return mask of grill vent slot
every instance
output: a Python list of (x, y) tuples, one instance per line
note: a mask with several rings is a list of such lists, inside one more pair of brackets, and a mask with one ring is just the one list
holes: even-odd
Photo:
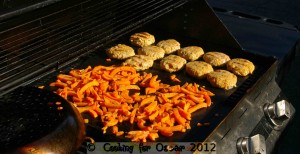
[[(62, 2), (48, 6), (50, 8), (44, 8), (30, 12), (34, 18), (25, 13), (22, 21), (19, 17), (12, 18), (1, 22), (0, 41), (0, 93), (20, 84), (26, 80), (37, 76), (42, 73), (55, 68), (57, 63), (63, 63), (96, 50), (106, 42), (112, 41), (143, 24), (148, 22), (170, 11), (175, 8), (180, 6), (186, 2), (186, 0), (135, 0), (133, 1), (129, 0), (121, 1), (115, 0), (111, 1), (107, 0), (105, 1), (90, 0), (69, 6), (62, 9), (58, 9)], [(37, 14), (46, 14), (40, 18)]]
[(260, 78), (260, 73), (261, 75), (264, 70), (261, 68), (256, 68), (256, 69), (253, 73), (253, 74), (248, 77), (242, 84), (242, 85), (239, 86), (236, 91), (227, 98), (226, 103), (229, 104), (235, 104), (235, 102), (239, 101), (246, 94), (248, 89)]

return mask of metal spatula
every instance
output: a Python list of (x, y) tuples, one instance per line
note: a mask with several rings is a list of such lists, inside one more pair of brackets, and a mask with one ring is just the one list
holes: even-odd
[(81, 116), (74, 107), (61, 97), (53, 92), (33, 87), (20, 87), (0, 99), (0, 151), (10, 153), (25, 153), (29, 151), (52, 153), (72, 153), (79, 147), (85, 136), (85, 127)]

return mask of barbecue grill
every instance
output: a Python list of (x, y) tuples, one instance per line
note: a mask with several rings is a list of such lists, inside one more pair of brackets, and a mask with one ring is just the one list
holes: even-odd
[[(0, 60), (1, 66), (0, 93), (4, 98), (20, 86), (43, 86), (51, 91), (49, 84), (54, 81), (59, 73), (66, 73), (74, 68), (85, 68), (89, 66), (121, 64), (116, 59), (110, 62), (104, 61), (107, 57), (105, 50), (113, 45), (121, 43), (129, 44), (129, 36), (136, 32), (146, 31), (152, 34), (159, 40), (173, 38), (179, 41), (182, 46), (197, 45), (202, 47), (206, 51), (220, 51), (226, 53), (232, 58), (245, 58), (250, 60), (257, 66), (253, 74), (246, 77), (238, 77), (237, 87), (230, 90), (217, 89), (209, 85), (207, 81), (191, 78), (183, 70), (175, 74), (184, 82), (196, 82), (213, 92), (216, 96), (212, 97), (213, 105), (206, 109), (198, 111), (194, 114), (191, 123), (192, 129), (184, 133), (178, 133), (171, 137), (161, 137), (156, 141), (173, 142), (217, 142), (217, 153), (252, 153), (256, 152), (271, 153), (282, 132), (293, 117), (295, 110), (282, 93), (275, 79), (277, 75), (279, 62), (275, 57), (262, 55), (254, 51), (246, 51), (219, 19), (205, 1), (201, 0), (143, 0), (135, 1), (104, 0), (100, 1), (92, 0), (79, 1), (47, 0), (38, 0), (32, 3), (28, 3), (9, 1), (4, 1), (1, 11), (0, 20)], [(90, 119), (90, 123), (86, 125), (87, 135), (93, 137), (97, 142), (114, 141), (130, 141), (125, 138), (102, 134), (100, 122), (87, 116), (83, 116)], [(159, 75), (163, 82), (168, 83), (168, 73), (161, 70), (156, 65), (148, 71)], [(198, 122), (211, 124), (202, 128), (196, 126)], [(120, 127), (128, 130), (128, 124)]]

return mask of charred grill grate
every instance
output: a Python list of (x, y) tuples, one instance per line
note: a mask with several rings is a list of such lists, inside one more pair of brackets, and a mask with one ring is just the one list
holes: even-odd
[[(22, 82), (37, 76), (42, 73), (63, 65), (64, 63), (76, 60), (80, 56), (87, 54), (99, 48), (104, 43), (112, 41), (122, 36), (128, 31), (140, 26), (160, 16), (185, 3), (188, 0), (163, 0), (159, 1), (155, 0), (141, 0), (129, 1), (131, 0), (120, 1), (116, 0), (112, 1), (100, 1), (93, 0), (87, 1), (55, 11), (48, 15), (32, 17), (24, 16), (25, 19), (15, 18), (3, 19), (0, 23), (1, 30), (0, 33), (0, 93), (4, 93), (18, 85), (22, 85)], [(57, 4), (48, 6), (50, 10), (55, 10), (56, 5), (63, 5), (63, 2)], [(36, 14), (46, 14), (42, 11), (48, 11), (44, 8), (41, 10), (36, 10)], [(9, 26), (14, 28), (7, 28)]]

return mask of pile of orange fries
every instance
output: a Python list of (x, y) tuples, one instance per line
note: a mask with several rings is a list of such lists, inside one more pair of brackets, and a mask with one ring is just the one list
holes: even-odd
[[(107, 129), (111, 127), (112, 133), (118, 136), (124, 135), (133, 141), (140, 142), (146, 142), (148, 138), (153, 141), (161, 135), (166, 136), (172, 136), (174, 132), (184, 132), (188, 129), (191, 129), (190, 122), (192, 117), (191, 114), (199, 109), (211, 106), (211, 98), (214, 94), (195, 83), (186, 83), (182, 86), (165, 84), (158, 79), (158, 75), (154, 75), (147, 73), (139, 74), (133, 67), (125, 66), (97, 66), (93, 68), (89, 66), (85, 69), (73, 69), (67, 74), (59, 74), (56, 81), (49, 85), (59, 88), (55, 92), (70, 102), (77, 108), (80, 113), (87, 112), (94, 118), (100, 118), (104, 125), (102, 129), (103, 133), (106, 133)], [(139, 130), (133, 130), (126, 133), (118, 128), (118, 124), (124, 122), (128, 122), (132, 124), (137, 124)]]

